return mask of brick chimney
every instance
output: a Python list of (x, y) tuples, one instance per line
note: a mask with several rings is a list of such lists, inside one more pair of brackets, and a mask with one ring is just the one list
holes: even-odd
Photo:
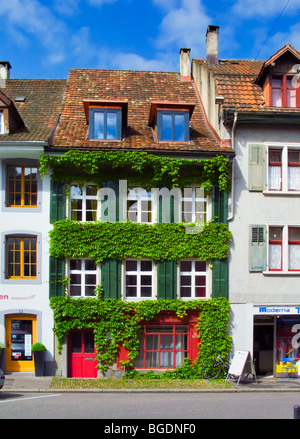
[(206, 38), (206, 55), (207, 63), (210, 64), (216, 64), (218, 63), (219, 55), (218, 41), (219, 37), (219, 26), (217, 26), (209, 25), (207, 29)]
[(191, 79), (191, 68), (190, 53), (190, 49), (185, 48), (181, 48), (180, 51), (180, 79), (183, 81), (190, 81)]

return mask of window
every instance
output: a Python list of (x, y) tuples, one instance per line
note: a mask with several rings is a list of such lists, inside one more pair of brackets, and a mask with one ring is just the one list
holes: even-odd
[(167, 326), (150, 326), (144, 325), (139, 335), (139, 355), (133, 362), (134, 368), (156, 368), (160, 369), (165, 368), (175, 368), (181, 365), (188, 356), (188, 327), (186, 326), (173, 325)]
[(280, 147), (282, 148), (269, 148), (268, 155), (268, 182), (267, 186), (269, 191), (300, 191), (300, 150), (285, 146)]
[(133, 222), (152, 223), (152, 212), (153, 200), (152, 193), (144, 189), (140, 188), (129, 188), (127, 195), (127, 216), (128, 220)]
[(275, 77), (271, 79), (271, 106), (278, 107), (289, 107), (294, 108), (299, 106), (299, 98), (298, 94), (297, 89), (293, 87), (292, 78), (285, 76), (280, 77)]
[(10, 207), (37, 207), (38, 193), (38, 186), (37, 167), (13, 166), (8, 166), (7, 171), (7, 205)]
[(184, 188), (184, 191), (182, 199), (182, 222), (188, 223), (197, 222), (202, 222), (200, 223), (206, 222), (207, 208), (207, 200), (205, 190), (201, 188), (197, 187), (191, 188)]
[(153, 265), (152, 261), (144, 260), (127, 260), (125, 263), (125, 299), (133, 300), (136, 299), (149, 299), (153, 298), (153, 287), (154, 283), (153, 276)]
[(6, 279), (35, 279), (37, 276), (37, 237), (17, 237), (11, 236), (6, 238)]
[(189, 140), (189, 111), (171, 110), (157, 110), (157, 135), (159, 141), (176, 141), (181, 142)]
[(70, 216), (72, 220), (81, 221), (97, 221), (98, 196), (98, 191), (96, 185), (88, 184), (81, 186), (77, 184), (71, 185), (70, 196)]
[(206, 261), (195, 261), (187, 260), (180, 262), (180, 299), (191, 299), (203, 297), (206, 297)]
[(86, 259), (78, 259), (80, 260), (71, 259), (69, 272), (70, 276), (70, 296), (95, 296), (94, 290), (98, 283), (97, 281), (98, 279), (97, 268), (93, 261)]
[(300, 271), (300, 227), (286, 226), (279, 227), (269, 226), (269, 271)]
[(89, 125), (89, 135), (90, 139), (107, 140), (120, 140), (122, 135), (122, 112), (121, 108), (90, 108)]

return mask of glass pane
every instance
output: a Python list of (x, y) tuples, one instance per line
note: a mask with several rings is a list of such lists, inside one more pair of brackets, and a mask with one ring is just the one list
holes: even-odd
[(91, 286), (85, 286), (85, 296), (90, 296), (88, 297), (93, 296), (91, 297), (95, 296), (95, 285)]
[(81, 270), (81, 260), (77, 260), (71, 259), (70, 262), (70, 269), (73, 270)]
[(136, 286), (137, 284), (137, 276), (135, 275), (126, 275), (126, 285), (129, 286)]
[(289, 240), (292, 241), (300, 241), (300, 228), (289, 228)]
[(161, 352), (160, 355), (160, 367), (163, 368), (169, 368), (173, 367), (174, 361), (174, 356), (173, 352)]
[(180, 280), (181, 287), (182, 286), (190, 286), (191, 284), (191, 276), (185, 276), (181, 275)]
[(79, 285), (75, 286), (77, 285), (70, 285), (70, 296), (81, 296), (81, 286)]
[(160, 338), (161, 339), (161, 343), (160, 348), (162, 350), (172, 350), (173, 348), (173, 335), (171, 334), (162, 334)]
[(158, 352), (147, 352), (146, 355), (146, 367), (149, 368), (157, 368), (159, 367), (158, 356)]
[(141, 285), (143, 286), (147, 286), (152, 285), (152, 276), (150, 275), (142, 275), (141, 278)]
[(28, 361), (32, 360), (32, 354), (31, 350), (32, 340), (32, 320), (11, 320), (11, 360), (14, 361)]
[(183, 297), (191, 297), (191, 287), (181, 287), (180, 290), (180, 296)]
[(74, 353), (81, 353), (81, 333), (79, 332), (73, 332), (71, 335), (71, 352)]
[(95, 112), (94, 115), (94, 139), (104, 139), (104, 113), (102, 112)]
[(94, 353), (94, 336), (93, 332), (87, 331), (84, 334), (84, 352), (87, 353)]
[(141, 297), (151, 297), (152, 295), (152, 288), (150, 287), (141, 287)]
[(117, 114), (108, 112), (107, 115), (107, 134), (106, 138), (109, 139), (116, 139), (117, 137)]
[(87, 259), (86, 261), (85, 259), (85, 270), (88, 271), (94, 271), (96, 270), (96, 266), (92, 260)]
[(190, 272), (192, 269), (192, 261), (181, 261), (180, 266), (180, 271), (183, 272)]
[(146, 350), (158, 350), (159, 348), (159, 336), (154, 334), (148, 334), (150, 335), (146, 335)]
[(204, 261), (195, 261), (195, 270), (198, 272), (206, 272), (206, 262)]
[(133, 261), (129, 260), (131, 261), (126, 261), (126, 271), (136, 271), (137, 269), (137, 261)]
[(150, 261), (141, 261), (141, 271), (152, 271), (152, 262)]
[(269, 246), (269, 266), (270, 270), (281, 270), (281, 245), (279, 245), (273, 244)]
[(180, 114), (176, 115), (174, 115), (175, 125), (175, 136), (174, 140), (179, 141), (184, 141), (184, 115)]
[(130, 287), (126, 286), (126, 297), (137, 297), (137, 288), (135, 287)]
[(162, 114), (162, 140), (172, 140), (172, 115), (168, 114)]
[(75, 274), (71, 273), (70, 276), (70, 278), (71, 284), (75, 284), (80, 285), (81, 283), (81, 274)]
[(89, 196), (97, 196), (97, 186), (95, 185), (86, 185), (86, 195)]

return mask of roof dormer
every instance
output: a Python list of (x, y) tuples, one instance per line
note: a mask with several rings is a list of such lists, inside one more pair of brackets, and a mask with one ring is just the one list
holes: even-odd
[(0, 90), (0, 134), (10, 134), (14, 132), (18, 129), (24, 126), (24, 123), (16, 107), (12, 101)]
[(289, 44), (287, 44), (264, 63), (255, 81), (255, 83), (262, 87), (264, 97), (266, 102), (265, 107), (298, 108), (300, 108), (300, 82), (298, 82), (298, 69), (300, 66), (300, 54)]

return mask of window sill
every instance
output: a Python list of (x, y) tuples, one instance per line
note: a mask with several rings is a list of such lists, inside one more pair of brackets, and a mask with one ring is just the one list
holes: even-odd
[(269, 196), (267, 195), (284, 196), (290, 195), (293, 196), (300, 196), (300, 191), (271, 191), (265, 190), (267, 191), (263, 191), (263, 194)]
[(265, 271), (264, 270), (263, 275), (270, 276), (300, 276), (300, 270), (298, 271)]

